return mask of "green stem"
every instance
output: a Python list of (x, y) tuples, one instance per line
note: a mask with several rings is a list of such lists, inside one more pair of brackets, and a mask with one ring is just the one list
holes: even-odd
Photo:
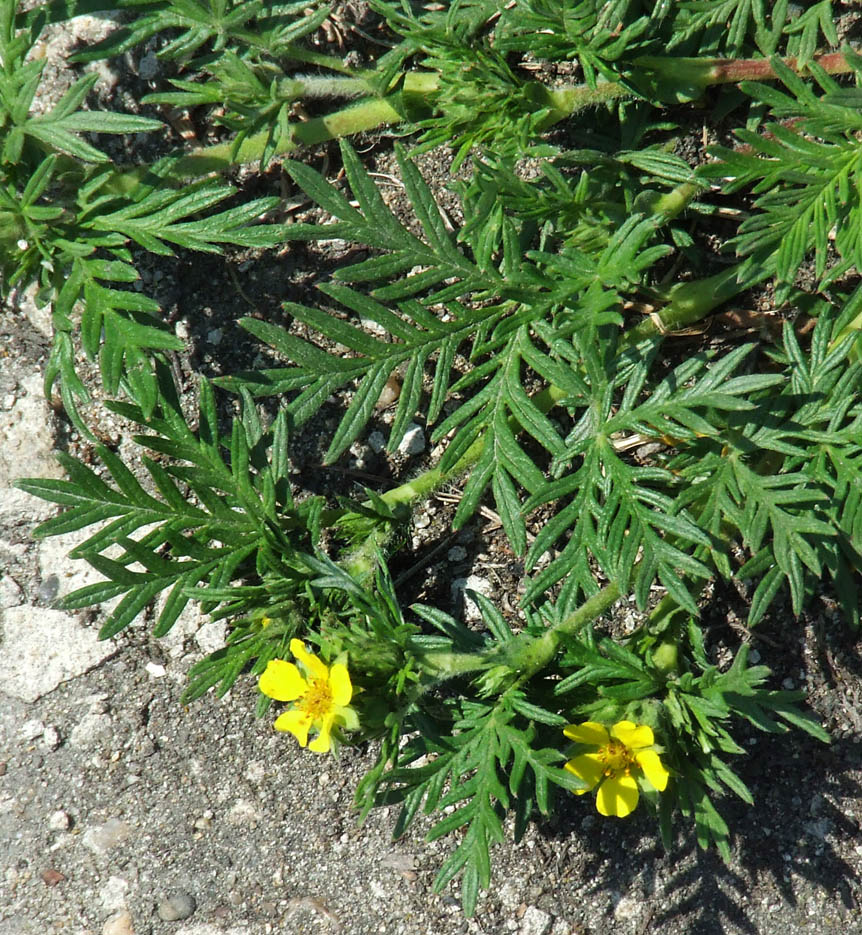
[(751, 273), (747, 264), (739, 264), (708, 278), (691, 282), (679, 283), (660, 295), (666, 302), (663, 308), (627, 330), (621, 341), (623, 346), (631, 346), (651, 337), (672, 333), (696, 323), (704, 318), (717, 307), (736, 295), (772, 275), (772, 267), (768, 264), (756, 267)]
[[(424, 109), (426, 97), (438, 89), (439, 75), (431, 72), (412, 72), (405, 74), (400, 91), (386, 98), (366, 98), (324, 116), (290, 124), (288, 135), (279, 139), (274, 155), (285, 155), (305, 146), (311, 146), (334, 139), (376, 129), (384, 125), (402, 123), (406, 112)], [(232, 141), (198, 149), (174, 161), (162, 175), (167, 180), (178, 182), (216, 172), (226, 171), (236, 164), (250, 163), (260, 159), (269, 138), (269, 131), (262, 131), (245, 139), (235, 153)], [(125, 174), (133, 183), (146, 174), (149, 166)]]
[[(465, 473), (479, 460), (485, 445), (485, 436), (480, 436), (464, 453), (454, 466), (445, 472), (437, 468), (432, 469), (398, 487), (391, 489), (382, 495), (382, 499), (391, 507), (401, 504), (411, 503), (428, 496), (444, 484), (451, 481)], [(531, 401), (541, 413), (546, 413), (561, 399), (565, 396), (564, 392), (555, 386), (550, 386), (532, 397)], [(522, 428), (514, 417), (510, 417), (509, 426), (514, 432), (519, 432)]]
[(417, 658), (423, 670), (435, 684), (470, 672), (489, 670), (493, 673), (493, 686), (501, 690), (511, 686), (514, 678), (519, 684), (530, 679), (550, 664), (556, 654), (561, 638), (566, 635), (573, 636), (608, 610), (620, 597), (619, 585), (610, 583), (586, 601), (574, 612), (551, 627), (538, 638), (523, 632), (509, 642), (490, 651), (467, 653), (434, 651), (417, 653)]
[[(288, 136), (279, 141), (275, 154), (284, 155), (302, 146), (313, 145), (332, 139), (402, 122), (406, 111), (418, 107), (427, 111), (431, 105), (428, 99), (439, 87), (439, 74), (432, 72), (408, 72), (403, 75), (400, 91), (390, 98), (367, 99), (326, 116), (291, 125)], [(663, 93), (675, 89), (684, 95), (712, 85), (739, 82), (745, 80), (770, 80), (776, 78), (775, 70), (768, 59), (731, 60), (666, 57), (642, 57), (632, 63), (642, 71), (648, 84), (662, 85)], [(537, 105), (547, 106), (549, 112), (543, 124), (547, 128), (585, 109), (636, 96), (635, 92), (619, 82), (600, 82), (595, 87), (579, 86), (552, 88), (536, 83), (535, 94)], [(177, 181), (213, 172), (223, 171), (235, 164), (253, 162), (260, 158), (269, 135), (265, 131), (245, 139), (233, 157), (231, 142), (202, 148), (176, 161), (164, 177)], [(832, 74), (852, 71), (852, 65), (841, 52), (814, 57), (813, 61)], [(800, 70), (795, 59), (784, 59), (786, 65), (796, 71)], [(344, 71), (343, 65), (336, 67), (327, 60), (320, 63), (333, 70)]]
[[(403, 118), (387, 99), (369, 99), (325, 116), (291, 124), (288, 136), (278, 141), (275, 154), (282, 155), (292, 152), (303, 146), (312, 146), (338, 137), (352, 135), (377, 128), (382, 124), (398, 122)], [(167, 178), (178, 181), (184, 179), (228, 170), (232, 165), (253, 162), (260, 159), (269, 136), (269, 131), (262, 131), (245, 139), (236, 152), (232, 153), (233, 144), (228, 142), (197, 150), (179, 159), (168, 172)]]
[[(382, 494), (381, 499), (391, 508), (411, 504), (428, 497), (437, 489), (468, 471), (480, 459), (485, 443), (485, 435), (478, 437), (451, 469), (444, 472), (439, 467), (431, 469), (411, 480)], [(353, 577), (362, 580), (372, 573), (376, 565), (376, 554), (384, 545), (388, 532), (384, 529), (380, 535), (372, 535), (346, 559), (346, 568)], [(553, 385), (533, 396), (532, 401), (541, 412), (547, 412), (565, 395), (563, 391)], [(324, 511), (322, 518), (324, 525), (333, 525), (345, 514), (344, 510)], [(522, 426), (511, 416), (508, 423), (513, 432), (519, 432)]]
[(515, 647), (513, 652), (507, 653), (509, 665), (519, 674), (521, 681), (527, 680), (547, 666), (555, 656), (561, 637), (576, 635), (579, 631), (609, 610), (621, 596), (619, 586), (616, 582), (611, 582), (582, 604), (577, 610), (551, 627), (541, 637), (528, 637), (520, 636), (515, 641), (524, 639), (524, 645)]

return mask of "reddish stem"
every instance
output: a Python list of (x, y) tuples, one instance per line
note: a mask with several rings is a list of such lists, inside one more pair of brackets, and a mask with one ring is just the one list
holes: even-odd
[[(713, 61), (710, 73), (711, 83), (734, 83), (746, 80), (767, 80), (777, 77), (769, 59), (747, 59), (737, 60), (717, 59)], [(829, 74), (845, 73), (853, 70), (853, 67), (842, 52), (834, 52), (816, 56), (811, 60)], [(786, 66), (796, 72), (800, 72), (796, 57), (782, 60)]]

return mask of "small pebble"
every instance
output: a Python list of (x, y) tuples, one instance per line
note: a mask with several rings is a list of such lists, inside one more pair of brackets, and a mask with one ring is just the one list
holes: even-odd
[(50, 603), (55, 599), (59, 591), (60, 583), (57, 574), (51, 574), (41, 582), (37, 590), (37, 598), (44, 603)]
[(157, 914), (162, 921), (179, 921), (189, 918), (194, 912), (196, 908), (196, 900), (192, 895), (184, 891), (177, 891), (168, 897), (160, 901), (157, 908)]
[(244, 774), (246, 779), (255, 784), (259, 784), (263, 782), (265, 778), (265, 766), (263, 762), (259, 761), (250, 761), (247, 766)]
[(644, 902), (641, 896), (631, 896), (627, 895), (621, 897), (617, 902), (614, 908), (614, 918), (620, 921), (628, 920), (637, 918), (642, 912)]
[(449, 561), (454, 562), (459, 562), (465, 559), (467, 555), (467, 550), (462, 546), (455, 546), (449, 550), (447, 554)]
[(49, 815), (48, 824), (49, 828), (54, 831), (66, 831), (71, 825), (71, 819), (66, 811), (59, 809)]
[(519, 932), (523, 935), (547, 935), (550, 931), (553, 921), (553, 917), (548, 913), (535, 906), (528, 906), (523, 915)]
[(111, 818), (103, 824), (92, 827), (85, 832), (82, 840), (84, 845), (96, 853), (104, 853), (126, 840), (131, 832), (131, 825), (116, 818)]
[(122, 910), (109, 918), (104, 924), (102, 930), (102, 935), (134, 935), (134, 929), (131, 914), (126, 910)]
[(130, 885), (128, 881), (123, 878), (116, 876), (110, 876), (106, 883), (101, 886), (99, 896), (105, 914), (119, 912), (126, 909), (126, 901)]
[(162, 665), (152, 662), (148, 662), (145, 667), (146, 670), (149, 675), (154, 678), (163, 678), (166, 674), (166, 668)]
[(490, 581), (472, 574), (468, 578), (456, 578), (451, 582), (450, 589), (452, 600), (456, 605), (463, 604), (463, 614), (466, 621), (477, 622), (482, 619), (482, 613), (478, 606), (465, 592), (472, 591), (490, 598), (494, 589)]
[(19, 585), (7, 574), (0, 578), (0, 609), (15, 607), (23, 603), (23, 591)]
[(374, 453), (378, 454), (382, 452), (386, 445), (386, 438), (382, 432), (375, 430), (369, 434), (367, 441), (369, 446)]
[(43, 735), (45, 728), (44, 723), (37, 719), (29, 719), (22, 724), (19, 729), (19, 734), (24, 741), (31, 741)]
[(88, 749), (99, 745), (110, 738), (112, 722), (109, 714), (88, 714), (72, 729), (69, 739), (70, 746), (81, 749)]
[(377, 409), (384, 409), (394, 404), (399, 399), (401, 388), (401, 384), (397, 376), (394, 373), (387, 381), (383, 388), (376, 404)]
[(403, 454), (410, 455), (415, 455), (424, 451), (426, 446), (426, 442), (423, 430), (418, 424), (411, 423), (407, 428), (403, 437), (398, 446), (398, 451)]
[(138, 73), (141, 79), (145, 81), (149, 81), (156, 77), (160, 69), (160, 63), (155, 53), (151, 51), (141, 57), (138, 66)]
[(42, 736), (43, 743), (49, 751), (54, 751), (60, 746), (62, 739), (60, 732), (55, 726), (50, 725), (46, 727)]
[(41, 874), (42, 879), (45, 884), (50, 887), (56, 886), (57, 884), (66, 880), (65, 875), (59, 871), (53, 868), (46, 868)]
[(109, 712), (110, 708), (107, 694), (103, 693), (95, 693), (85, 698), (89, 706), (88, 713), (94, 715), (105, 714)]

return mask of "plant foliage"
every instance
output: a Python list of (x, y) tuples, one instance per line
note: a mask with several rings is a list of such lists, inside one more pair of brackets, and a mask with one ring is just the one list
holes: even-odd
[[(748, 590), (748, 626), (799, 614), (827, 583), (851, 625), (859, 627), (859, 570), (862, 565), (862, 285), (859, 54), (840, 45), (833, 2), (573, 0), (462, 1), (443, 5), (374, 0), (369, 34), (330, 5), (249, 0), (122, 0), (119, 27), (72, 58), (79, 65), (155, 48), (161, 75), (135, 114), (101, 107), (95, 73), (78, 73), (56, 103), (44, 104), (45, 61), (36, 54), (44, 27), (98, 9), (95, 0), (58, 0), (24, 9), (0, 3), (0, 281), (4, 298), (33, 286), (55, 329), (44, 379), (84, 434), (82, 354), (96, 362), (110, 411), (138, 427), (143, 469), (135, 472), (109, 445), (94, 445), (97, 469), (61, 452), (65, 479), (25, 479), (20, 487), (65, 508), (34, 531), (40, 537), (88, 529), (75, 553), (105, 577), (62, 600), (68, 609), (111, 601), (101, 636), (113, 636), (153, 606), (154, 634), (165, 635), (191, 600), (227, 626), (226, 645), (194, 666), (185, 698), (225, 692), (245, 673), (260, 674), (300, 636), (328, 661), (348, 660), (362, 726), (349, 740), (375, 739), (379, 757), (356, 791), (362, 815), (376, 805), (398, 804), (397, 834), (426, 814), (430, 838), (457, 838), (437, 877), (437, 890), (458, 879), (468, 915), (491, 882), (491, 856), (513, 814), (516, 835), (585, 784), (570, 767), (562, 729), (576, 721), (649, 727), (668, 774), (667, 787), (641, 789), (668, 848), (674, 813), (692, 822), (697, 841), (730, 859), (731, 831), (720, 811), (724, 795), (755, 799), (735, 768), (741, 726), (777, 733), (793, 727), (828, 741), (798, 693), (776, 690), (742, 644), (727, 667), (715, 664), (699, 619), (707, 583), (725, 578)], [(362, 257), (313, 274), (318, 296), (239, 320), (277, 362), (199, 384), (196, 412), (181, 399), (167, 360), (184, 349), (139, 277), (142, 256), (192, 263), (196, 253), (260, 252), (337, 239), (363, 249)], [(458, 489), (453, 531), (493, 508), (510, 553), (526, 567), (517, 626), (487, 597), (473, 594), (482, 622), (471, 627), (435, 606), (404, 607), (396, 563), (415, 509), (444, 484)], [(333, 417), (323, 460), (333, 465), (368, 434), (385, 386), (401, 384), (385, 445), (394, 456), (415, 422), (429, 429), (434, 461), (390, 490), (366, 489), (359, 500), (298, 494), (291, 484), (291, 446), (324, 410)], [(169, 152), (153, 164), (116, 165), (121, 148), (102, 138), (163, 133), (168, 108), (192, 109), (218, 138), (192, 152)], [(398, 123), (394, 157), (403, 196), (391, 200), (349, 136)], [(643, 613), (636, 631), (621, 635), (601, 620), (625, 596)], [(368, 39), (361, 68), (323, 49), (350, 32)], [(453, 180), (425, 178), (421, 155), (449, 150)], [(714, 138), (733, 125), (736, 142), (703, 150), (701, 124)], [(326, 161), (300, 146), (341, 139)], [(254, 163), (241, 183), (224, 179), (240, 162)], [(288, 206), (276, 177), (302, 194)]]

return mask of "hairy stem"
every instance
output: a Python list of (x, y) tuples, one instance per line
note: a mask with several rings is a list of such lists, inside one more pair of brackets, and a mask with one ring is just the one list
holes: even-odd
[(691, 282), (678, 283), (661, 296), (666, 302), (663, 308), (627, 330), (622, 340), (623, 345), (630, 346), (651, 337), (669, 334), (692, 325), (706, 317), (711, 311), (731, 298), (772, 275), (773, 270), (770, 264), (756, 267), (752, 272), (746, 264), (739, 264), (708, 278)]
[(417, 654), (422, 668), (437, 683), (466, 673), (492, 669), (500, 689), (510, 687), (514, 678), (519, 684), (528, 680), (550, 664), (556, 654), (561, 638), (566, 635), (573, 636), (610, 609), (620, 596), (619, 585), (610, 583), (583, 603), (577, 610), (552, 626), (539, 637), (522, 632), (509, 643), (491, 650), (469, 653), (433, 651)]
[[(402, 76), (400, 90), (390, 97), (367, 99), (328, 115), (291, 125), (288, 136), (281, 139), (276, 148), (276, 155), (288, 154), (301, 146), (314, 145), (332, 139), (402, 122), (409, 111), (418, 109), (427, 111), (433, 107), (433, 97), (439, 86), (439, 76), (433, 72), (407, 72)], [(748, 80), (770, 80), (777, 77), (772, 63), (766, 59), (710, 59), (671, 57), (641, 57), (633, 63), (646, 82), (673, 94), (675, 90), (684, 95), (693, 89)], [(635, 97), (635, 92), (620, 82), (600, 82), (594, 87), (582, 85), (552, 88), (537, 83), (537, 97), (549, 110), (543, 126), (549, 127), (587, 108)], [(226, 170), (235, 164), (253, 162), (261, 157), (268, 138), (268, 132), (261, 132), (246, 139), (234, 154), (230, 142), (199, 149), (177, 160), (166, 174), (166, 178), (175, 181)], [(814, 57), (813, 62), (831, 74), (851, 72), (852, 65), (843, 53), (830, 53)], [(783, 63), (796, 72), (802, 70), (794, 58), (787, 58)], [(343, 66), (327, 65), (335, 71), (344, 71)]]

